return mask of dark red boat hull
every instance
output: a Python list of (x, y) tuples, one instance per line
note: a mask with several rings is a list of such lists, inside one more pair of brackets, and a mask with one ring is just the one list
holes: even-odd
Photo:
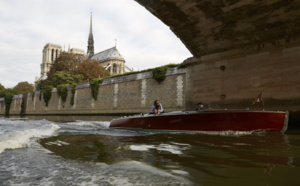
[(281, 112), (259, 111), (206, 111), (202, 112), (182, 112), (163, 114), (158, 115), (136, 116), (117, 119), (112, 120), (110, 124), (110, 128), (133, 129), (138, 130), (161, 131), (256, 131), (279, 132), (285, 132), (287, 128), (288, 118), (288, 112)]

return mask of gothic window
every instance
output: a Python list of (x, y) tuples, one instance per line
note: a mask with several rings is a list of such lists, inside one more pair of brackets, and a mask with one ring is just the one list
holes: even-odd
[(55, 58), (59, 57), (58, 56), (58, 50), (56, 50), (56, 57)]
[(54, 49), (52, 49), (51, 54), (51, 62), (53, 62), (54, 58)]
[(114, 74), (117, 73), (117, 65), (115, 64), (113, 64), (113, 72)]
[(109, 67), (108, 70), (109, 73), (111, 73), (111, 67)]

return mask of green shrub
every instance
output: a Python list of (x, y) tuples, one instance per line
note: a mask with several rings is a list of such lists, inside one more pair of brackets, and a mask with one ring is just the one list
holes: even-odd
[(43, 92), (43, 97), (46, 104), (46, 107), (48, 107), (48, 103), (51, 98), (51, 94), (53, 87), (49, 85), (48, 85), (44, 87)]
[(57, 88), (58, 96), (60, 96), (63, 102), (65, 102), (68, 95), (68, 84), (61, 84), (63, 85), (58, 85)]
[(96, 78), (98, 79), (94, 79), (90, 81), (91, 90), (92, 96), (94, 99), (94, 100), (98, 100), (97, 99), (99, 88), (99, 83), (100, 85), (103, 81), (103, 79), (101, 78)]
[(23, 116), (25, 115), (25, 104), (24, 93), (23, 96), (21, 104), (21, 108), (20, 115)]
[(163, 66), (150, 69), (143, 70), (141, 71), (127, 72), (123, 74), (119, 74), (109, 77), (108, 77), (104, 79), (117, 77), (124, 76), (134, 74), (136, 74), (146, 72), (152, 71), (153, 73), (153, 78), (159, 83), (161, 83), (165, 78), (166, 70), (169, 68), (177, 67), (178, 68), (183, 68), (185, 67), (181, 64), (168, 64)]

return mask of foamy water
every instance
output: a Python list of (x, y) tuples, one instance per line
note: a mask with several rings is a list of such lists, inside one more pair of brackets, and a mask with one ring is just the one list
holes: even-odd
[[(97, 134), (102, 135), (106, 135), (106, 131), (109, 127), (110, 121), (84, 121), (78, 120), (73, 122), (59, 123), (54, 123), (50, 121), (44, 120), (30, 120), (19, 118), (8, 119), (6, 118), (0, 118), (0, 155), (5, 149), (10, 149), (25, 148), (30, 146), (33, 139), (43, 138), (52, 136), (58, 134), (58, 131), (62, 132), (83, 133)], [(162, 144), (158, 146), (148, 145), (139, 145), (141, 146), (132, 145), (131, 149), (135, 151), (145, 151), (151, 149), (155, 149), (163, 151), (168, 151), (175, 154), (181, 154), (181, 148), (178, 148), (178, 145)], [(255, 132), (252, 131), (248, 132), (224, 131), (220, 132), (194, 132), (200, 134), (210, 135), (231, 136), (238, 136), (251, 135)], [(109, 135), (116, 136), (122, 136), (143, 135), (135, 131), (121, 130), (115, 130), (114, 132), (110, 132)]]
[(109, 128), (110, 122), (108, 121), (84, 121), (78, 120), (75, 122), (69, 122), (64, 124), (74, 127), (76, 127), (77, 130), (78, 128), (79, 127), (83, 127), (88, 129), (90, 128), (107, 129)]
[[(37, 141), (40, 139), (58, 135), (62, 132), (75, 134), (79, 133), (92, 134), (102, 134), (116, 136), (135, 136), (137, 132), (127, 131), (116, 131), (114, 130), (108, 131), (109, 126), (109, 122), (105, 121), (78, 121), (62, 123), (43, 120), (11, 119), (6, 119), (2, 118), (0, 121), (0, 168), (1, 172), (0, 179), (0, 184), (9, 185), (145, 185), (149, 183), (159, 184), (162, 180), (165, 184), (172, 185), (176, 185), (180, 184), (189, 185), (190, 182), (184, 178), (175, 176), (169, 172), (138, 161), (122, 161), (112, 164), (85, 162), (64, 159), (55, 155), (50, 151), (41, 146)], [(46, 144), (52, 146), (69, 146), (70, 144), (64, 141), (59, 140), (55, 140)], [(160, 178), (157, 180), (152, 178)]]
[(56, 134), (56, 133), (60, 128), (58, 125), (49, 123), (41, 122), (40, 126), (36, 122), (32, 123), (29, 121), (16, 121), (16, 122), (9, 120), (2, 120), (4, 119), (0, 120), (1, 124), (0, 143), (0, 155), (4, 150), (8, 149), (12, 149), (23, 148), (30, 146), (31, 142), (31, 139), (35, 138), (48, 137)]
[(106, 121), (84, 121), (78, 120), (78, 121), (63, 123), (55, 123), (50, 121), (44, 120), (30, 120), (22, 118), (11, 118), (13, 119), (5, 118), (0, 118), (0, 154), (4, 152), (6, 149), (10, 149), (25, 148), (30, 146), (33, 140), (35, 140), (39, 138), (43, 138), (53, 136), (58, 134), (58, 132), (74, 132), (83, 133), (87, 132), (94, 133), (100, 133), (104, 130), (109, 128), (110, 122)]
[(173, 144), (175, 145), (169, 144), (162, 144), (164, 143), (157, 145), (131, 145), (130, 148), (131, 150), (138, 151), (147, 151), (151, 149), (154, 149), (160, 151), (164, 151), (169, 152), (173, 154), (183, 154), (183, 151), (187, 150), (191, 147), (190, 146), (189, 144)]

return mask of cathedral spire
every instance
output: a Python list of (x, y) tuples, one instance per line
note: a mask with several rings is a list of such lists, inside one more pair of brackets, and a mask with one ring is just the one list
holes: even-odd
[(90, 58), (94, 55), (94, 42), (92, 30), (92, 13), (91, 11), (90, 24), (90, 28), (88, 40), (87, 53), (87, 57)]
[(91, 11), (90, 22), (90, 30), (89, 35), (90, 35), (94, 34), (92, 32), (92, 13)]

